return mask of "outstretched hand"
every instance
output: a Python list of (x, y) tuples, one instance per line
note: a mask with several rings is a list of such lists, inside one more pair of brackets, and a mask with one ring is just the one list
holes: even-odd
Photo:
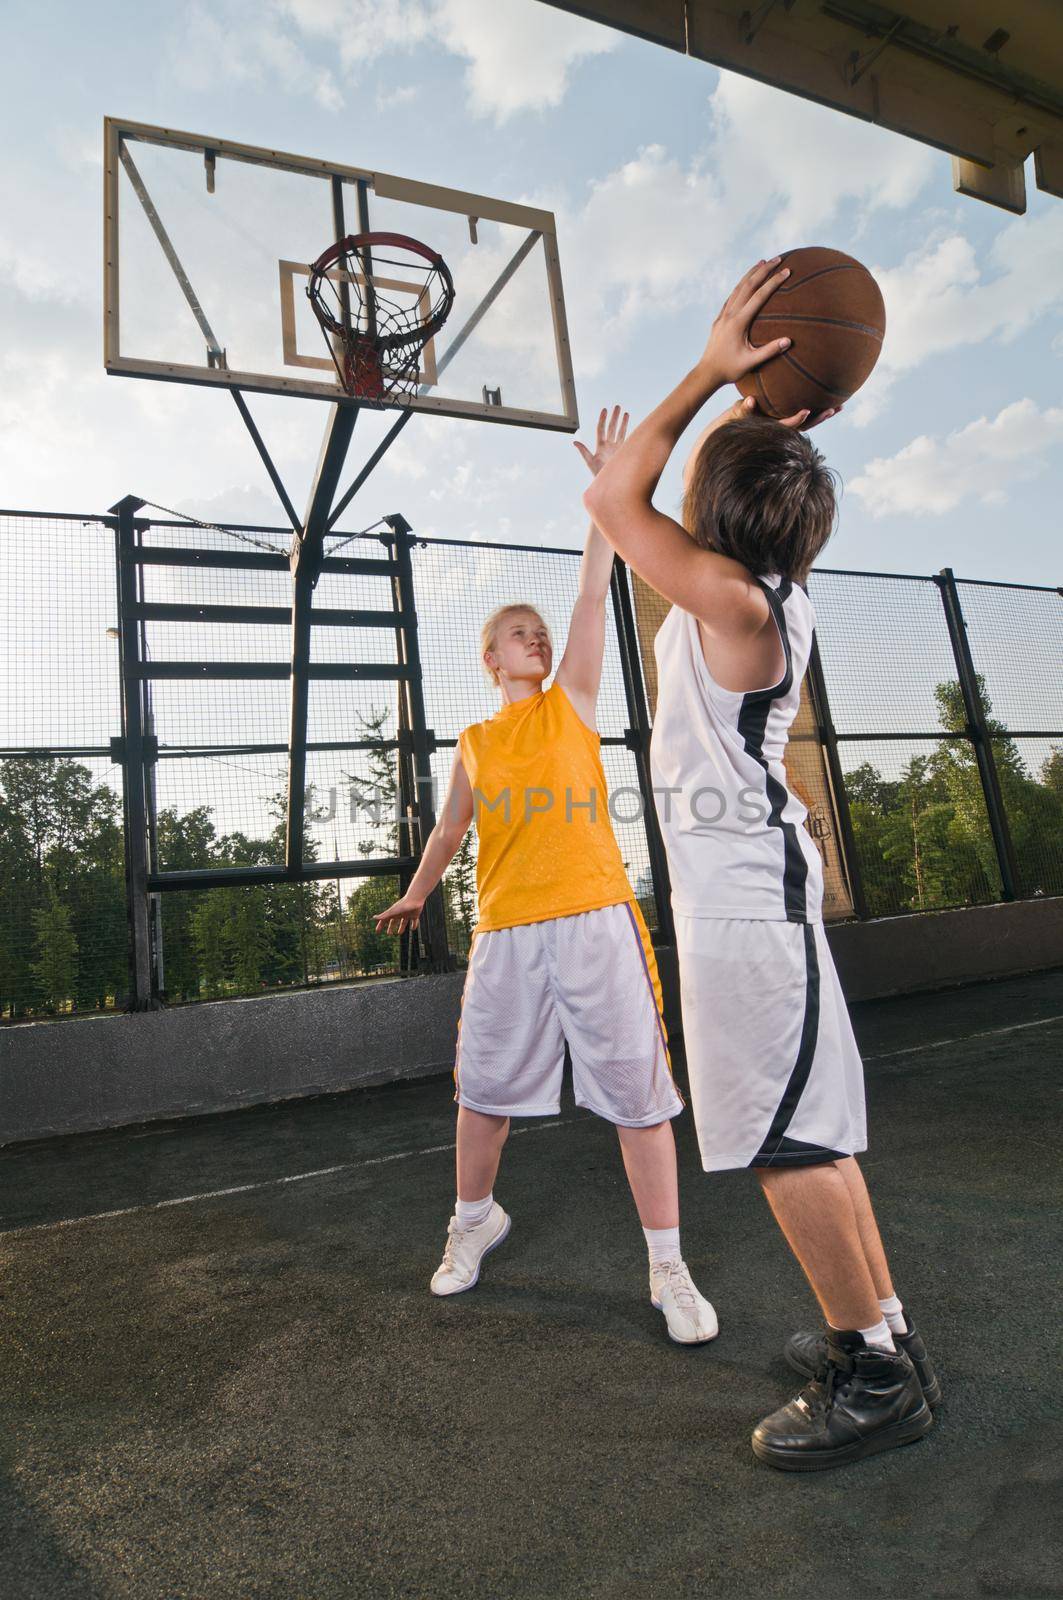
[(595, 477), (600, 472), (606, 463), (618, 450), (626, 437), (630, 414), (626, 412), (621, 415), (621, 407), (614, 406), (611, 418), (606, 408), (601, 411), (598, 421), (595, 445), (593, 452), (578, 440), (572, 441)]

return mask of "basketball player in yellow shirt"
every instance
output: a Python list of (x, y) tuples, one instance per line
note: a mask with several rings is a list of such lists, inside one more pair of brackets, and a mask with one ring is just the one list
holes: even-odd
[[(512, 1116), (543, 1116), (559, 1112), (565, 1041), (570, 1046), (575, 1102), (616, 1124), (624, 1163), (649, 1250), (651, 1302), (665, 1314), (669, 1336), (681, 1343), (706, 1343), (719, 1331), (713, 1308), (694, 1286), (680, 1251), (676, 1152), (670, 1121), (685, 1105), (673, 1081), (655, 953), (611, 827), (595, 714), (603, 660), (612, 551), (592, 522), (588, 533), (565, 652), (548, 689), (554, 656), (548, 628), (534, 606), (504, 605), (484, 622), (481, 662), (502, 695), (498, 712), (461, 732), (444, 805), (407, 893), (377, 916), (377, 930), (393, 933), (416, 927), (426, 898), (439, 882), (474, 818), (478, 834), (478, 911), (461, 1008), (456, 1052), (457, 1200), (441, 1264), (430, 1282), (435, 1295), (457, 1294), (476, 1285), (484, 1256), (505, 1240), (512, 1222), (492, 1192)], [(623, 442), (628, 420), (617, 408), (600, 416), (595, 448), (578, 447), (594, 475)]]

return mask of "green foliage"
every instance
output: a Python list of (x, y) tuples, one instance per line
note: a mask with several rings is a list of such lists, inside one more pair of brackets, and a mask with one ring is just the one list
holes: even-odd
[(466, 959), (471, 946), (476, 917), (476, 859), (473, 830), (469, 828), (464, 836), (443, 881), (446, 904), (446, 915), (448, 935), (452, 953), (460, 960)]
[(54, 1010), (64, 1009), (74, 996), (78, 963), (78, 945), (70, 909), (58, 900), (53, 885), (49, 885), (46, 904), (31, 912), (35, 933), (35, 958), (29, 963), (44, 1003)]
[[(1001, 896), (1001, 883), (974, 745), (966, 737), (944, 738), (927, 753), (912, 757), (898, 780), (887, 780), (866, 761), (846, 775), (846, 788), (869, 913), (873, 916), (992, 902)], [(978, 678), (1002, 796), (1020, 869), (1020, 892), (1029, 895), (1063, 894), (1063, 760), (1056, 750), (1044, 765), (1040, 781), (1029, 775), (1017, 745), (994, 717), (983, 679)], [(958, 682), (940, 683), (934, 691), (943, 735), (966, 735), (966, 715)]]
[(92, 1010), (121, 999), (128, 986), (127, 937), (121, 803), (108, 784), (94, 784), (89, 769), (82, 763), (59, 757), (46, 759), (10, 758), (0, 763), (0, 1017), (8, 1020), (50, 1014), (60, 1009)]
[[(0, 1017), (6, 1020), (122, 1005), (129, 986), (122, 803), (109, 784), (95, 784), (87, 766), (67, 758), (0, 761)], [(162, 936), (162, 991), (171, 1002), (256, 994), (266, 989), (397, 968), (398, 939), (375, 932), (374, 918), (401, 893), (399, 879), (392, 875), (349, 881), (340, 892), (332, 879), (169, 893), (156, 897)], [(935, 690), (942, 740), (926, 744), (895, 777), (886, 777), (867, 761), (848, 773), (846, 785), (860, 866), (871, 916), (976, 904), (999, 899), (1001, 887), (974, 748), (968, 738), (960, 685), (945, 681)], [(1063, 894), (1063, 747), (1054, 747), (1035, 776), (993, 711), (980, 680), (1002, 797), (1020, 869), (1020, 892), (1033, 896)], [(209, 806), (162, 810), (157, 819), (158, 866), (163, 870), (273, 865), (285, 857), (286, 786), (280, 779), (266, 806), (275, 824), (259, 839), (238, 831), (219, 837)], [(397, 769), (395, 751), (385, 748), (387, 712), (360, 718), (359, 736), (378, 741), (366, 754), (367, 774), (344, 773), (359, 829), (355, 850), (363, 856), (389, 856), (409, 847), (396, 817)], [(467, 956), (475, 920), (475, 843), (469, 831), (443, 881), (449, 938), (456, 957)], [(315, 795), (307, 793), (306, 859), (317, 860)]]

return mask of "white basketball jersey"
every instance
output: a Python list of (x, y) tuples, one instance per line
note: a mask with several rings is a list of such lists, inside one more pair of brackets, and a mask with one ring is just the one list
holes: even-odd
[(815, 614), (806, 591), (789, 579), (774, 575), (757, 580), (766, 594), (783, 643), (786, 670), (777, 685), (744, 694), (722, 688), (711, 675), (703, 654), (697, 618), (674, 605), (655, 636), (658, 699), (651, 741), (651, 770), (656, 806), (668, 858), (674, 912), (689, 916), (815, 923), (822, 921), (822, 865), (817, 847), (804, 826), (807, 809), (788, 786), (783, 761), (789, 730), (799, 707), (801, 685), (811, 649)]

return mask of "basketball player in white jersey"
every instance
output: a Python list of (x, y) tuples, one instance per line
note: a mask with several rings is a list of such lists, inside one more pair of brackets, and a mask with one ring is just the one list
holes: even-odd
[(834, 527), (834, 477), (802, 429), (835, 413), (772, 420), (742, 401), (705, 429), (686, 468), (683, 527), (654, 508), (651, 496), (683, 431), (712, 394), (786, 348), (788, 339), (752, 347), (748, 331), (757, 311), (788, 274), (775, 259), (752, 267), (725, 302), (700, 361), (619, 449), (584, 498), (600, 531), (636, 572), (674, 605), (657, 634), (658, 700), (651, 744), (652, 781), (670, 869), (691, 1100), (704, 1170), (752, 1167), (827, 1319), (824, 1334), (792, 1334), (784, 1353), (811, 1381), (794, 1400), (758, 1423), (751, 1442), (759, 1459), (788, 1471), (826, 1468), (917, 1439), (931, 1428), (940, 1389), (921, 1341), (897, 1297), (856, 1154), (867, 1148), (862, 1065), (822, 924), (822, 869), (817, 847), (803, 826), (807, 810), (788, 784), (783, 758), (811, 645), (814, 616), (803, 582)]

